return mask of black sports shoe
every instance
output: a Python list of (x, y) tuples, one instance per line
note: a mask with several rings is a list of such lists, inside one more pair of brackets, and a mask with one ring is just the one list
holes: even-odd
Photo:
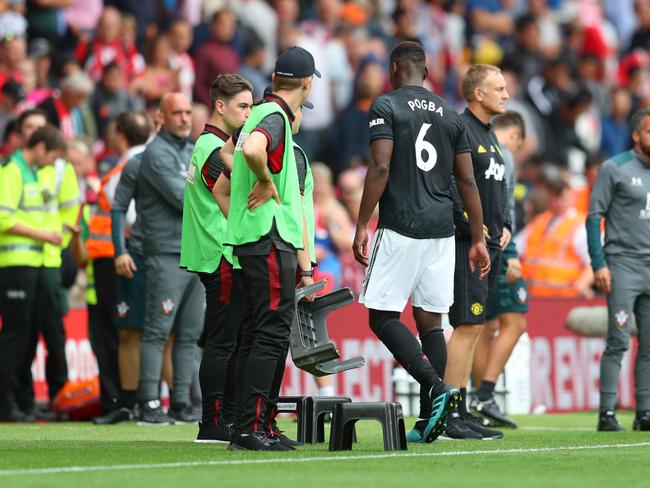
[(267, 433), (267, 436), (271, 442), (278, 442), (282, 445), (286, 447), (290, 450), (295, 450), (295, 447), (302, 445), (302, 443), (293, 440), (284, 435), (282, 430), (276, 429), (269, 433)]
[(58, 420), (57, 414), (49, 410), (44, 410), (36, 406), (34, 406), (22, 413), (26, 416), (28, 422), (39, 421), (53, 422)]
[(170, 408), (168, 411), (168, 415), (173, 419), (175, 423), (183, 424), (184, 423), (194, 423), (200, 420), (200, 414), (198, 417), (192, 405), (187, 405), (180, 409), (176, 409)]
[(466, 425), (464, 420), (458, 412), (454, 411), (449, 416), (447, 420), (445, 431), (440, 437), (441, 439), (450, 440), (482, 440), (483, 436)]
[(14, 423), (19, 422), (32, 422), (36, 419), (32, 418), (29, 418), (26, 414), (16, 407), (14, 407), (7, 410), (0, 410), (0, 422), (10, 422)]
[(199, 432), (194, 442), (197, 443), (228, 443), (232, 440), (233, 424), (229, 424), (224, 422), (219, 423), (217, 427), (199, 422), (198, 421), (199, 428)]
[(92, 421), (95, 425), (109, 425), (116, 424), (122, 422), (133, 421), (136, 417), (135, 411), (125, 407), (121, 407), (111, 411), (107, 414), (103, 416), (94, 418)]
[(650, 431), (650, 410), (647, 410), (640, 418), (637, 414), (633, 422), (633, 431)]
[(597, 428), (598, 431), (605, 432), (621, 432), (626, 430), (618, 421), (615, 416), (613, 411), (604, 411), (599, 414), (599, 418)]
[(152, 400), (142, 405), (140, 420), (138, 421), (138, 425), (151, 426), (157, 426), (172, 425), (175, 423), (174, 419), (165, 413), (162, 408), (159, 400)]
[(438, 387), (432, 390), (430, 394), (432, 401), (431, 415), (422, 433), (422, 437), (426, 443), (430, 443), (434, 441), (444, 432), (446, 423), (450, 413), (458, 408), (462, 399), (462, 395), (458, 389), (450, 385), (440, 383)]
[(229, 450), (240, 451), (252, 450), (255, 451), (287, 451), (291, 450), (289, 447), (285, 446), (279, 442), (274, 442), (268, 438), (264, 430), (259, 430), (251, 434), (233, 434), (232, 439), (229, 446)]
[(492, 421), (496, 425), (513, 428), (517, 428), (516, 423), (509, 419), (503, 414), (493, 398), (488, 399), (490, 400), (481, 401), (477, 398), (470, 403), (470, 409), (477, 414), (485, 417)]
[(462, 416), (462, 417), (465, 424), (468, 428), (482, 435), (483, 440), (488, 440), (499, 439), (503, 438), (503, 433), (499, 431), (491, 429), (484, 425), (482, 419), (468, 413)]

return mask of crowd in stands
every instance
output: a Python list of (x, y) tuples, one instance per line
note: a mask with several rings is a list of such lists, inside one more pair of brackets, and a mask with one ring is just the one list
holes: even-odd
[[(166, 92), (181, 91), (193, 101), (192, 138), (199, 137), (209, 114), (209, 86), (220, 73), (240, 73), (253, 83), (255, 98), (259, 98), (268, 84), (277, 53), (294, 44), (311, 51), (322, 76), (309, 97), (316, 109), (304, 111), (302, 130), (296, 139), (313, 163), (318, 276), (328, 278), (330, 288), (345, 286), (360, 290), (364, 269), (353, 260), (351, 245), (369, 152), (368, 110), (373, 99), (390, 89), (386, 75), (389, 50), (400, 40), (416, 40), (424, 46), (429, 64), (426, 85), (462, 111), (459, 81), (470, 63), (489, 63), (501, 67), (510, 96), (507, 108), (521, 113), (526, 123), (526, 140), (515, 156), (519, 182), (516, 189), (516, 227), (524, 269), (534, 273), (526, 255), (535, 251), (545, 255), (556, 251), (537, 248), (547, 242), (541, 235), (559, 228), (556, 241), (571, 241), (569, 251), (556, 242), (568, 262), (581, 266), (571, 279), (579, 280), (565, 296), (594, 296), (583, 226), (591, 187), (601, 161), (631, 148), (630, 114), (650, 103), (650, 0), (165, 0), (0, 0), (0, 154), (6, 158), (22, 144), (17, 118), (24, 111), (38, 107), (44, 111), (48, 122), (59, 128), (67, 144), (67, 157), (76, 170), (83, 202), (96, 202), (100, 178), (116, 166), (120, 153), (114, 119), (124, 111), (144, 112), (154, 128), (159, 101)], [(570, 217), (572, 225), (555, 225)]]

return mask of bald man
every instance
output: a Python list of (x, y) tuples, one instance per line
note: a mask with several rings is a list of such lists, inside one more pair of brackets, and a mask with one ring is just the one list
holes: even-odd
[[(185, 180), (193, 180), (194, 174), (188, 168), (194, 145), (188, 140), (191, 130), (192, 105), (183, 93), (168, 93), (162, 98), (160, 106), (162, 126), (158, 134), (143, 153), (137, 179), (136, 206), (142, 222), (143, 251), (147, 286), (145, 320), (141, 344), (141, 365), (138, 395), (142, 409), (140, 424), (155, 425), (197, 421), (188, 403), (190, 385), (196, 362), (197, 344), (203, 325), (204, 293), (197, 275), (179, 267), (183, 203)], [(170, 409), (166, 415), (161, 408), (159, 390), (164, 345), (173, 328), (175, 335), (173, 361), (174, 375)]]

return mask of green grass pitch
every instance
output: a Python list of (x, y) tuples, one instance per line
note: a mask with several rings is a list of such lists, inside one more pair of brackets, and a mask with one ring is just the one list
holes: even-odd
[[(629, 431), (622, 433), (599, 433), (595, 431), (596, 414), (573, 414), (515, 417), (521, 428), (507, 431), (504, 440), (459, 442), (441, 440), (429, 445), (410, 445), (406, 453), (387, 453), (383, 452), (380, 425), (372, 420), (357, 423), (358, 442), (350, 452), (329, 453), (326, 444), (302, 447), (291, 453), (229, 452), (224, 445), (196, 445), (192, 441), (196, 434), (196, 426), (141, 427), (134, 424), (100, 427), (85, 423), (66, 423), (43, 425), (0, 425), (0, 487), (75, 487), (113, 486), (122, 488), (172, 486), (184, 488), (237, 486), (372, 487), (524, 487), (650, 487), (650, 432), (631, 432), (631, 414), (624, 414), (619, 417)], [(295, 435), (295, 423), (284, 419), (280, 425), (291, 435)], [(407, 430), (412, 424), (412, 419), (407, 419)]]

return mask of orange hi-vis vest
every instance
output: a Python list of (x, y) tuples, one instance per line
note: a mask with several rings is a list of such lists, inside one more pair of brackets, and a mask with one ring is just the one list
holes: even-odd
[(97, 207), (92, 215), (89, 226), (89, 236), (86, 242), (86, 248), (89, 259), (108, 258), (114, 258), (114, 246), (112, 240), (112, 223), (111, 216), (112, 204), (109, 200), (106, 194), (106, 188), (110, 185), (116, 185), (120, 178), (125, 162), (115, 167), (101, 179), (101, 185), (98, 196)]
[(579, 227), (585, 225), (585, 215), (579, 212), (574, 212), (564, 217), (549, 230), (548, 228), (553, 216), (551, 212), (547, 211), (537, 217), (531, 222), (525, 251), (521, 257), (523, 278), (527, 282), (530, 295), (537, 297), (556, 297), (569, 298), (578, 296), (578, 291), (575, 284), (585, 268), (573, 245), (575, 233)]

